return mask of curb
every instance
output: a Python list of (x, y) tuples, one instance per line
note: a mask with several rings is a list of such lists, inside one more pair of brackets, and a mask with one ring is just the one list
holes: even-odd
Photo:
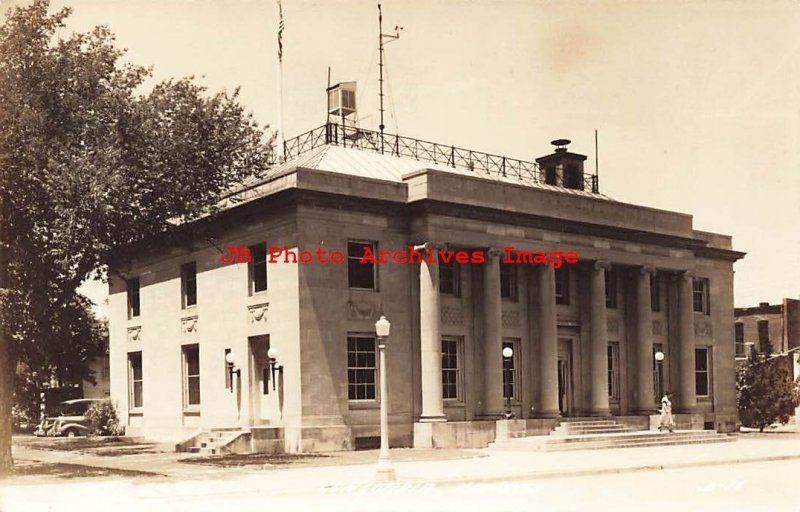
[(514, 482), (530, 480), (593, 476), (632, 473), (646, 471), (653, 471), (734, 464), (742, 464), (764, 462), (792, 460), (800, 459), (800, 454), (788, 455), (757, 457), (745, 459), (722, 459), (681, 463), (602, 468), (583, 470), (572, 470), (531, 473), (519, 475), (489, 476), (478, 478), (460, 478), (429, 480), (427, 482), (436, 487), (446, 487), (464, 484), (472, 484), (502, 482)]

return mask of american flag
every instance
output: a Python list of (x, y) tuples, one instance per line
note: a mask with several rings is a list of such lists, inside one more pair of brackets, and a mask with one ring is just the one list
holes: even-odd
[(278, 46), (278, 57), (279, 61), (282, 61), (283, 50), (282, 39), (282, 35), (284, 28), (284, 23), (281, 4), (280, 0), (278, 0), (277, 4), (279, 9), (279, 21), (277, 38)]

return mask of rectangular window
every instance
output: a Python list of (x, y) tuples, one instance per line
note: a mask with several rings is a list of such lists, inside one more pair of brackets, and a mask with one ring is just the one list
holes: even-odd
[(659, 343), (653, 343), (653, 375), (655, 404), (660, 402), (664, 392), (664, 370), (663, 359), (660, 361), (656, 358), (656, 354), (660, 353), (664, 354), (663, 344)]
[(108, 355), (105, 355), (102, 359), (101, 375), (101, 379), (106, 380), (110, 379), (110, 363)]
[(693, 281), (693, 310), (696, 312), (702, 313), (707, 315), (710, 314), (709, 299), (709, 280), (705, 278), (695, 278)]
[(261, 243), (249, 247), (251, 257), (250, 266), (250, 288), (251, 294), (267, 291), (267, 243)]
[(695, 369), (696, 391), (696, 396), (710, 396), (710, 371), (709, 348), (695, 348)]
[(128, 317), (129, 319), (140, 316), (140, 281), (138, 277), (136, 278), (127, 279), (127, 297)]
[(348, 282), (350, 288), (373, 290), (377, 290), (377, 267), (375, 263), (368, 262), (360, 263), (368, 247), (377, 258), (376, 247), (378, 243), (374, 242), (350, 241), (348, 244)]
[(658, 273), (654, 273), (650, 275), (650, 284), (651, 306), (651, 311), (656, 312), (661, 312), (661, 300), (660, 302), (661, 294), (661, 285), (660, 277)]
[(769, 331), (769, 320), (757, 320), (757, 326), (758, 340), (759, 344), (758, 349), (761, 352), (766, 352), (768, 348), (767, 346), (770, 340)]
[(377, 369), (376, 362), (376, 341), (374, 336), (364, 335), (350, 335), (347, 339), (348, 381), (348, 400), (376, 400)]
[(565, 305), (569, 305), (570, 301), (570, 293), (569, 270), (565, 265), (555, 270), (555, 279), (556, 301), (557, 304)]
[(748, 357), (745, 349), (744, 334), (744, 324), (741, 322), (737, 322), (734, 324), (735, 330), (735, 357)]
[(501, 262), (500, 264), (501, 272), (500, 270), (501, 284), (501, 298), (516, 302), (518, 299), (518, 273), (516, 264), (506, 264)]
[(608, 384), (608, 395), (611, 400), (619, 400), (620, 395), (619, 382), (619, 344), (615, 342), (613, 343), (609, 343), (607, 348)]
[(605, 283), (606, 305), (607, 308), (613, 309), (617, 309), (617, 279), (616, 272), (612, 270), (605, 270)]
[(137, 352), (132, 352), (128, 354), (129, 395), (129, 410), (142, 408), (143, 404), (143, 385), (142, 362), (142, 351)]
[(461, 353), (462, 339), (457, 337), (444, 337), (442, 340), (442, 395), (443, 399), (461, 401), (461, 366), (462, 360)]
[(182, 347), (183, 358), (184, 386), (184, 409), (195, 409), (199, 408), (200, 402), (200, 376), (199, 345), (187, 345)]
[(192, 262), (181, 266), (182, 301), (182, 307), (185, 308), (195, 306), (197, 302), (197, 286), (196, 263)]
[(518, 400), (519, 398), (517, 382), (519, 382), (518, 369), (516, 362), (519, 358), (519, 339), (503, 339), (503, 349), (510, 348), (513, 352), (510, 358), (503, 355), (503, 393), (504, 399)]
[(446, 263), (439, 261), (439, 279), (440, 293), (456, 296), (460, 296), (460, 267), (456, 262), (451, 260), (450, 262)]

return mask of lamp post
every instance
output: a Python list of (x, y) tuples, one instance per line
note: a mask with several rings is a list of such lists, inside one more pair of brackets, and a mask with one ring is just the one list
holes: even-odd
[(233, 351), (229, 351), (225, 356), (225, 360), (227, 364), (229, 373), (229, 377), (231, 392), (234, 392), (235, 385), (233, 377), (234, 373), (241, 379), (241, 370), (237, 366), (237, 359), (235, 354)]
[[(514, 416), (511, 411), (511, 396), (513, 388), (511, 381), (511, 373), (506, 373), (504, 392), (506, 400), (506, 411), (505, 415), (506, 419), (510, 419)], [(510, 372), (509, 362), (513, 356), (513, 349), (510, 347), (504, 347), (502, 351), (502, 355), (504, 359), (504, 372)]]
[(656, 385), (656, 390), (658, 394), (657, 400), (660, 400), (662, 395), (661, 370), (661, 364), (665, 357), (664, 353), (660, 351), (656, 351), (654, 356), (656, 363), (655, 371)]
[(380, 435), (381, 439), (379, 456), (376, 473), (376, 481), (381, 482), (392, 481), (396, 479), (396, 474), (390, 460), (388, 436), (388, 398), (385, 352), (386, 341), (390, 333), (391, 323), (382, 315), (379, 320), (375, 323), (376, 333), (378, 338), (379, 360), (380, 396)]
[(271, 371), (272, 384), (273, 392), (276, 388), (276, 372), (283, 373), (283, 365), (277, 364), (278, 350), (273, 347), (269, 349), (267, 354)]

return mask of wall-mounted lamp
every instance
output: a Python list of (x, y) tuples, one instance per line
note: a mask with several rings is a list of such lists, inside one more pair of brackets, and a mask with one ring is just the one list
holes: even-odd
[(237, 359), (235, 354), (231, 351), (227, 351), (225, 357), (226, 364), (228, 368), (231, 393), (234, 389), (234, 384), (233, 375), (235, 374), (241, 379), (241, 370), (237, 366)]
[[(510, 420), (514, 416), (511, 410), (511, 396), (513, 392), (511, 381), (511, 377), (510, 368), (506, 368), (508, 365), (504, 365), (504, 371), (508, 372), (508, 375), (506, 377), (506, 385), (509, 389), (504, 389), (504, 393), (506, 396), (506, 409), (505, 418)], [(507, 346), (502, 349), (502, 355), (505, 361), (510, 361), (514, 354), (513, 348)]]
[(274, 347), (269, 349), (267, 354), (269, 359), (269, 363), (271, 372), (273, 390), (277, 389), (276, 388), (276, 372), (280, 372), (282, 375), (283, 366), (277, 364), (278, 350)]

